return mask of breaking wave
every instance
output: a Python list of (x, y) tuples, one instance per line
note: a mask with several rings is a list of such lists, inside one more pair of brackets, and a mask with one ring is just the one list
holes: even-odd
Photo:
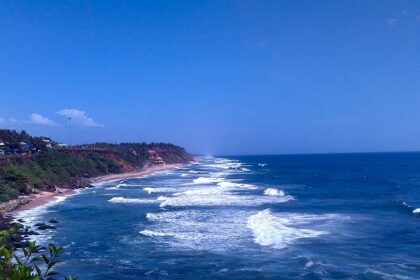
[(106, 188), (108, 190), (116, 190), (120, 189), (124, 187), (139, 187), (141, 186), (134, 184), (120, 183), (115, 186)]
[(286, 195), (284, 191), (282, 190), (272, 188), (268, 188), (264, 191), (264, 195), (273, 196), (284, 196)]
[(142, 189), (149, 194), (155, 193), (159, 193), (174, 192), (178, 191), (178, 189), (177, 188), (169, 187), (155, 187), (157, 188), (150, 187), (146, 187)]
[(231, 182), (221, 182), (216, 185), (218, 186), (191, 189), (186, 191), (175, 193), (171, 196), (162, 196), (157, 199), (161, 201), (160, 207), (173, 206), (171, 207), (190, 206), (255, 206), (267, 204), (280, 203), (286, 202), (294, 198), (286, 195), (282, 196), (264, 196), (248, 194), (237, 194), (241, 191), (247, 191), (257, 189), (257, 187), (249, 184), (242, 184)]
[(147, 230), (144, 230), (140, 231), (141, 234), (146, 236), (153, 237), (159, 237), (170, 236), (170, 234), (157, 231)]
[(220, 211), (208, 210), (188, 210), (170, 211), (151, 213), (146, 213), (146, 218), (148, 222), (145, 229), (139, 233), (149, 237), (168, 237), (165, 239), (159, 239), (159, 242), (166, 242), (167, 246), (175, 247), (182, 246), (183, 248), (200, 249), (204, 249), (214, 251), (223, 251), (231, 247), (234, 249), (238, 242), (242, 241), (237, 237), (247, 236), (246, 219), (250, 212), (248, 211), (229, 210), (225, 209)]
[(110, 199), (107, 201), (113, 203), (118, 203), (135, 204), (143, 204), (152, 203), (156, 203), (157, 201), (152, 199), (148, 199), (130, 198), (118, 197), (114, 197)]
[(256, 213), (258, 214), (250, 216), (247, 223), (248, 228), (251, 229), (256, 243), (262, 246), (269, 246), (278, 249), (282, 249), (294, 243), (300, 239), (307, 238), (315, 238), (329, 233), (328, 231), (315, 229), (302, 228), (302, 226), (310, 226), (319, 223), (324, 223), (330, 220), (337, 218), (337, 215), (330, 214), (326, 215), (322, 215), (290, 214), (274, 214), (268, 209)]

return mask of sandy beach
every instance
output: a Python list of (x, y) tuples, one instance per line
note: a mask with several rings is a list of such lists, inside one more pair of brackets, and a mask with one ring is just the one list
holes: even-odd
[[(184, 164), (167, 164), (161, 165), (151, 166), (137, 171), (125, 173), (112, 174), (91, 178), (91, 184), (118, 180), (132, 178), (149, 175), (160, 172), (173, 169), (179, 167), (186, 165)], [(34, 194), (27, 197), (30, 201), (26, 203), (21, 205), (14, 210), (18, 211), (22, 211), (31, 209), (45, 204), (55, 200), (59, 196), (68, 196), (76, 193), (78, 190), (71, 189), (57, 188), (56, 192), (50, 192), (44, 191), (37, 194)]]
[(37, 194), (32, 195), (31, 200), (27, 203), (22, 205), (18, 208), (15, 210), (19, 211), (22, 211), (27, 210), (43, 205), (47, 203), (55, 200), (57, 196), (67, 196), (76, 193), (76, 191), (72, 189), (68, 189), (59, 188), (54, 192), (50, 192), (44, 191)]
[(92, 183), (98, 183), (108, 181), (112, 181), (121, 179), (125, 179), (138, 177), (148, 175), (150, 175), (156, 172), (160, 172), (172, 169), (186, 165), (184, 164), (164, 164), (166, 165), (161, 165), (151, 166), (137, 171), (125, 173), (112, 174), (96, 177), (91, 180)]

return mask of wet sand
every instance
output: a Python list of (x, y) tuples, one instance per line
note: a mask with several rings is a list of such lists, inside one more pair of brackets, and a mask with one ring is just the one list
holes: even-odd
[(50, 192), (44, 191), (40, 193), (32, 195), (33, 196), (30, 202), (26, 204), (22, 205), (18, 208), (17, 207), (17, 211), (22, 211), (27, 210), (43, 205), (47, 203), (55, 200), (57, 196), (68, 196), (76, 193), (76, 190), (70, 189), (56, 188), (58, 189), (54, 192)]
[[(160, 165), (148, 167), (141, 170), (132, 172), (106, 175), (92, 178), (91, 181), (92, 184), (97, 183), (108, 182), (122, 179), (126, 179), (139, 177), (149, 175), (160, 172), (177, 168), (186, 165), (184, 164), (166, 164), (164, 165)], [(15, 210), (22, 211), (31, 209), (45, 204), (53, 201), (59, 196), (67, 196), (75, 194), (77, 191), (77, 189), (69, 189), (57, 188), (56, 192), (51, 192), (43, 191), (38, 194), (34, 194), (30, 195), (30, 202), (20, 206)]]
[(160, 165), (148, 167), (141, 170), (132, 172), (115, 174), (111, 174), (97, 177), (92, 179), (92, 183), (99, 183), (108, 181), (112, 181), (122, 179), (126, 179), (139, 177), (147, 175), (150, 175), (156, 172), (160, 172), (173, 169), (179, 167), (186, 165), (184, 164), (167, 164), (163, 165)]

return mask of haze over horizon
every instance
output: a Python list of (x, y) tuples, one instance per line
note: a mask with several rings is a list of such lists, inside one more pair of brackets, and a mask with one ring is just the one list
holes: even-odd
[(24, 129), (32, 134), (49, 136), (58, 141), (68, 142), (67, 117), (73, 118), (73, 143), (144, 141), (169, 142), (183, 146), (191, 152), (206, 154), (265, 154), (400, 151), (420, 151), (420, 35), (420, 2), (414, 1), (130, 1), (50, 1), (1, 1), (0, 6), (0, 128)]

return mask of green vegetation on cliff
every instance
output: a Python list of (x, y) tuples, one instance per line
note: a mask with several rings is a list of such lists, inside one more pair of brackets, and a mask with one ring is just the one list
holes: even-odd
[(114, 144), (100, 143), (89, 145), (60, 148), (56, 147), (48, 148), (44, 145), (46, 138), (32, 137), (23, 132), (19, 133), (14, 131), (0, 130), (0, 136), (9, 148), (18, 145), (19, 141), (26, 140), (38, 150), (35, 154), (11, 154), (0, 157), (0, 203), (13, 199), (22, 194), (28, 194), (47, 189), (53, 189), (57, 186), (61, 187), (74, 188), (86, 185), (87, 178), (103, 175), (132, 171), (150, 165), (168, 163), (185, 163), (192, 159), (183, 148), (171, 144), (161, 143), (130, 143)]
[(112, 173), (118, 173), (122, 171), (121, 165), (115, 160), (102, 154), (92, 151), (88, 151), (84, 153), (74, 153), (70, 150), (48, 150), (44, 152), (30, 157), (15, 156), (11, 158), (7, 158), (0, 162), (0, 201), (7, 201), (16, 197), (21, 194), (28, 194), (39, 189), (47, 189), (57, 185), (60, 186), (77, 185), (79, 180), (85, 177), (89, 177)]
[(144, 143), (123, 143), (119, 144), (97, 143), (93, 145), (89, 145), (88, 147), (94, 147), (106, 149), (116, 151), (121, 158), (126, 162), (131, 165), (137, 168), (141, 168), (153, 161), (157, 156), (161, 158), (164, 162), (168, 164), (175, 163), (182, 163), (191, 160), (191, 158), (182, 147), (167, 143)]

